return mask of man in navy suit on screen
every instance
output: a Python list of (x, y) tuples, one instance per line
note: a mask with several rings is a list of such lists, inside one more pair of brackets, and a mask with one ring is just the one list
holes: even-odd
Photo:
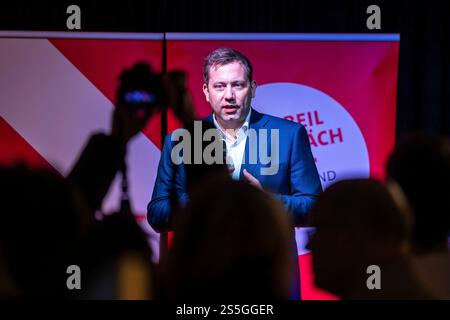
[[(210, 53), (204, 63), (204, 79), (203, 92), (212, 109), (212, 114), (205, 120), (212, 123), (219, 131), (226, 145), (226, 158), (233, 179), (246, 181), (257, 188), (271, 192), (281, 201), (292, 216), (294, 226), (300, 226), (305, 223), (307, 216), (317, 197), (322, 190), (306, 130), (301, 124), (257, 112), (250, 104), (256, 92), (256, 83), (252, 78), (252, 66), (248, 58), (236, 50), (222, 47)], [(171, 230), (171, 192), (176, 194), (176, 198), (182, 203), (187, 201), (185, 171), (180, 167), (173, 163), (171, 156), (172, 149), (175, 144), (170, 135), (165, 139), (151, 201), (148, 205), (147, 221), (156, 230), (162, 232)], [(291, 296), (295, 298), (300, 298), (298, 269), (297, 267), (295, 289)], [(294, 237), (295, 258), (298, 259)]]

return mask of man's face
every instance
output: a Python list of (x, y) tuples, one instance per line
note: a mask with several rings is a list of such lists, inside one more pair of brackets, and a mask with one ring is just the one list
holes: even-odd
[(234, 62), (221, 66), (212, 66), (209, 71), (209, 83), (203, 85), (203, 91), (207, 100), (210, 104), (215, 114), (217, 120), (222, 127), (226, 129), (237, 129), (243, 124), (250, 108), (251, 100), (255, 95), (256, 85), (255, 81), (250, 82), (246, 76), (244, 66), (239, 62)]

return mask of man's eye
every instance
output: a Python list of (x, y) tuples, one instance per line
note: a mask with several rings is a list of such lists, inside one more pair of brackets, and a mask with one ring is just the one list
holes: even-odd
[(224, 85), (214, 85), (214, 88), (218, 90), (225, 88), (224, 87)]

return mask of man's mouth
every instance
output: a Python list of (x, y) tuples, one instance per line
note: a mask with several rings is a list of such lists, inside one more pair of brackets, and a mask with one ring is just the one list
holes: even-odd
[(239, 107), (237, 106), (227, 105), (229, 106), (223, 106), (222, 108), (224, 113), (228, 115), (235, 115), (239, 109)]
[(228, 105), (221, 107), (226, 110), (234, 110), (239, 109), (239, 106), (233, 105)]
[(234, 114), (239, 110), (239, 106), (233, 105), (227, 105), (222, 107), (223, 111), (227, 114)]

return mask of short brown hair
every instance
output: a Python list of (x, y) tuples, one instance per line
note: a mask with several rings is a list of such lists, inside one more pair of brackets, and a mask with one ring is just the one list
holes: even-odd
[(209, 71), (211, 67), (217, 65), (221, 66), (229, 64), (233, 62), (238, 62), (242, 63), (249, 81), (252, 81), (253, 68), (248, 58), (238, 51), (230, 48), (218, 48), (210, 53), (204, 60), (203, 71), (203, 75), (205, 84), (208, 84), (209, 78)]

